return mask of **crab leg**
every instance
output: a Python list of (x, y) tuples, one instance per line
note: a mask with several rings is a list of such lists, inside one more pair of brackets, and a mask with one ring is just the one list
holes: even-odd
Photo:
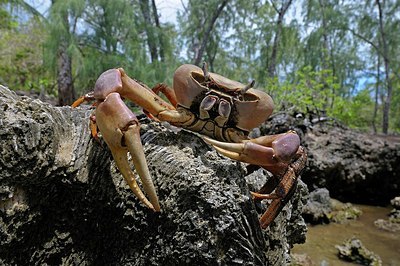
[[(156, 211), (160, 211), (158, 199), (146, 162), (141, 143), (139, 134), (140, 126), (135, 116), (123, 102), (118, 93), (110, 93), (98, 106), (96, 110), (96, 123), (100, 130), (106, 143), (109, 147), (116, 163), (118, 168), (134, 193), (146, 206)], [(140, 189), (130, 168), (127, 155), (128, 150), (131, 153), (132, 161), (138, 174), (141, 179), (143, 188), (151, 200), (149, 201)]]
[(166, 102), (158, 95), (135, 80), (129, 77), (122, 68), (117, 69), (111, 69), (101, 74), (96, 82), (95, 89), (95, 99), (105, 99), (110, 93), (115, 92), (119, 93), (122, 97), (130, 100), (148, 112), (153, 116), (162, 121), (166, 121), (178, 125), (188, 124), (192, 123), (195, 118), (194, 115), (186, 111), (177, 111), (174, 106)]
[(267, 228), (279, 213), (295, 190), (297, 182), (297, 178), (306, 163), (307, 155), (300, 143), (298, 135), (291, 131), (287, 133), (270, 136), (264, 136), (256, 139), (246, 140), (241, 143), (229, 143), (221, 142), (205, 137), (206, 142), (214, 146), (214, 148), (222, 154), (232, 159), (252, 164), (258, 165), (268, 170), (274, 175), (274, 179), (279, 178), (278, 183), (273, 193), (264, 194), (263, 190), (259, 193), (251, 193), (255, 200), (269, 199), (272, 200), (267, 209), (260, 219), (260, 224), (263, 229)]
[(153, 87), (152, 90), (155, 94), (159, 95), (160, 92), (164, 94), (173, 106), (176, 108), (178, 104), (178, 101), (174, 90), (165, 84), (160, 83)]
[(287, 170), (279, 183), (276, 188), (274, 193), (266, 194), (252, 193), (254, 199), (272, 199), (272, 201), (260, 219), (260, 224), (263, 229), (267, 228), (277, 216), (289, 200), (294, 193), (296, 189), (298, 180), (297, 178), (300, 174), (301, 170), (304, 169), (307, 159), (307, 153), (305, 152), (303, 147), (299, 147), (298, 152), (297, 150), (295, 161), (289, 165)]
[(230, 143), (217, 141), (210, 138), (204, 137), (206, 142), (214, 146), (215, 149), (222, 154), (232, 159), (252, 164), (258, 165), (268, 170), (275, 175), (281, 175), (286, 169), (291, 160), (298, 150), (300, 144), (300, 140), (298, 136), (295, 132), (291, 131), (287, 133), (270, 136), (265, 136), (249, 140), (245, 140), (241, 143)]

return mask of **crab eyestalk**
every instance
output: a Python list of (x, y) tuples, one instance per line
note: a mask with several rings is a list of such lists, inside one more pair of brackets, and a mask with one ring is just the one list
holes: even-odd
[(250, 83), (240, 90), (241, 94), (244, 95), (249, 89), (253, 88), (255, 84), (255, 80), (252, 80)]
[(208, 71), (208, 67), (206, 62), (203, 62), (202, 69), (205, 81), (204, 79), (205, 83), (206, 82), (210, 80), (211, 79), (210, 77), (210, 73)]
[[(138, 198), (144, 204), (155, 211), (160, 211), (160, 207), (157, 195), (149, 172), (140, 138), (140, 126), (136, 117), (124, 103), (118, 93), (110, 93), (103, 102), (99, 103), (96, 112), (96, 123), (100, 130), (105, 141), (109, 147), (119, 170), (124, 177), (131, 189)], [(134, 166), (141, 179), (143, 188), (150, 199), (149, 201), (139, 187), (129, 164), (127, 154), (129, 150)]]

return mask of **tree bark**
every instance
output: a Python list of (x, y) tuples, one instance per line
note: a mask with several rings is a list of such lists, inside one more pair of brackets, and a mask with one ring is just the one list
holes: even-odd
[[(72, 67), (72, 59), (67, 50), (68, 48), (68, 37), (64, 35), (60, 37), (57, 53), (57, 73), (58, 95), (58, 105), (61, 106), (70, 105), (75, 101), (76, 97), (75, 91), (73, 86)], [(61, 14), (64, 28), (68, 31), (69, 27), (69, 20), (67, 11)]]
[(158, 31), (157, 32), (159, 48), (159, 53), (161, 62), (165, 62), (164, 39), (162, 30), (159, 19), (157, 8), (155, 1), (156, 0), (151, 0), (152, 4), (153, 18), (154, 16), (155, 25)]
[(286, 13), (292, 2), (292, 0), (288, 0), (290, 1), (285, 2), (279, 10), (276, 6), (275, 7), (273, 0), (272, 3), (274, 8), (278, 14), (276, 25), (277, 30), (276, 31), (273, 42), (271, 55), (269, 61), (268, 72), (268, 76), (273, 78), (276, 74), (276, 66), (278, 51), (279, 43), (282, 32), (282, 26), (284, 17)]
[(376, 120), (377, 116), (379, 103), (378, 98), (379, 100), (379, 95), (380, 77), (380, 68), (381, 64), (380, 61), (381, 56), (378, 54), (377, 55), (377, 72), (375, 88), (374, 106), (374, 110), (373, 114), (372, 123), (373, 130), (376, 135), (377, 131)]
[(378, 8), (379, 18), (379, 32), (383, 51), (383, 59), (385, 71), (385, 81), (387, 89), (387, 94), (384, 102), (383, 115), (382, 130), (384, 134), (388, 134), (389, 124), (389, 117), (391, 101), (392, 93), (392, 84), (390, 78), (390, 64), (388, 54), (388, 50), (386, 36), (384, 27), (382, 6), (379, 0), (375, 0)]
[[(294, 196), (266, 231), (260, 229), (257, 212), (249, 191), (248, 184), (256, 189), (263, 185), (268, 176), (261, 170), (248, 174), (244, 166), (219, 155), (196, 135), (186, 131), (171, 130), (149, 120), (144, 116), (140, 116), (142, 141), (152, 177), (159, 195), (162, 213), (155, 213), (143, 206), (134, 196), (116, 168), (105, 143), (91, 140), (89, 129), (89, 117), (92, 110), (83, 108), (55, 107), (27, 97), (20, 97), (0, 85), (0, 246), (0, 263), (10, 265), (44, 264), (69, 265), (181, 265), (185, 264), (206, 265), (284, 265), (288, 256), (288, 247), (295, 243), (304, 242), (306, 226), (300, 215), (306, 190), (301, 181)], [(265, 209), (264, 203), (257, 203), (257, 209)]]
[(73, 84), (72, 71), (72, 60), (67, 51), (67, 43), (65, 40), (61, 40), (61, 42), (58, 48), (57, 56), (58, 72), (57, 78), (58, 90), (58, 105), (60, 106), (71, 105), (76, 98), (76, 96)]
[(194, 65), (200, 65), (203, 59), (203, 55), (210, 37), (212, 31), (214, 27), (216, 21), (222, 12), (224, 8), (227, 4), (229, 0), (223, 0), (218, 7), (214, 12), (210, 20), (202, 38), (200, 47), (195, 57), (194, 61)]
[(140, 0), (139, 3), (140, 3), (140, 7), (144, 20), (145, 25), (144, 25), (147, 37), (147, 42), (149, 49), (152, 63), (158, 61), (158, 54), (156, 36), (153, 27), (153, 23), (151, 19), (150, 12), (149, 0)]

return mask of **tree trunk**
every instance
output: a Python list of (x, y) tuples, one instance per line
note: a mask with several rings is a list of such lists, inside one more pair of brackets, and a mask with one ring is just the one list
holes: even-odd
[[(154, 213), (138, 202), (116, 168), (105, 143), (91, 140), (88, 121), (92, 110), (66, 107), (56, 107), (25, 97), (21, 98), (4, 87), (0, 88), (0, 263), (8, 265), (53, 264), (58, 265), (181, 265), (185, 264), (204, 265), (284, 265), (289, 256), (287, 247), (305, 240), (306, 226), (301, 216), (302, 200), (306, 192), (301, 182), (294, 196), (266, 231), (260, 229), (256, 210), (246, 180), (255, 188), (262, 186), (268, 176), (260, 170), (247, 175), (244, 166), (219, 155), (196, 135), (186, 131), (170, 130), (155, 122), (150, 122), (144, 115), (140, 120), (142, 124), (142, 141), (150, 169), (160, 200), (162, 213)], [(259, 203), (258, 208), (264, 209), (266, 205)]]
[(62, 40), (59, 46), (57, 55), (58, 69), (57, 81), (58, 87), (58, 105), (60, 106), (71, 105), (76, 98), (76, 96), (73, 84), (71, 58), (68, 54), (67, 49), (67, 43)]
[[(76, 98), (75, 90), (73, 86), (72, 69), (72, 60), (70, 56), (67, 51), (68, 47), (68, 43), (67, 36), (62, 36), (58, 47), (57, 56), (57, 73), (58, 95), (58, 101), (59, 106), (70, 105), (73, 103)], [(63, 21), (65, 29), (69, 29), (68, 13), (66, 12), (62, 14)]]
[(214, 12), (204, 33), (199, 50), (195, 56), (194, 63), (194, 64), (199, 66), (203, 59), (203, 55), (206, 48), (206, 46), (209, 41), (210, 36), (213, 29), (216, 21), (222, 12), (224, 8), (227, 4), (229, 0), (222, 0), (220, 4), (216, 10)]
[(157, 32), (159, 48), (159, 53), (161, 62), (165, 62), (164, 40), (163, 33), (159, 20), (159, 18), (157, 8), (155, 1), (156, 0), (152, 0), (152, 8), (155, 25), (158, 31)]
[[(322, 59), (322, 64), (323, 70), (325, 70), (332, 69), (332, 73), (333, 75), (333, 64), (331, 68), (329, 65), (329, 59), (331, 51), (329, 44), (329, 40), (327, 32), (327, 23), (325, 1), (319, 0), (319, 4), (321, 12), (322, 18), (322, 39), (323, 41), (322, 46), (323, 44), (322, 54), (323, 58)], [(328, 90), (329, 88), (328, 84), (326, 82), (328, 75), (327, 73), (324, 73), (323, 88), (323, 90)], [(328, 109), (329, 101), (329, 99), (327, 95), (324, 100), (324, 104), (323, 109), (326, 110)], [(334, 97), (335, 93), (333, 89), (332, 90), (332, 100), (331, 98), (330, 108), (333, 109), (334, 105)]]
[(292, 0), (289, 0), (279, 9), (275, 6), (273, 2), (272, 2), (275, 9), (278, 14), (278, 18), (276, 23), (276, 27), (277, 29), (274, 38), (273, 42), (271, 55), (269, 61), (268, 72), (268, 76), (273, 78), (276, 74), (276, 65), (279, 45), (280, 39), (282, 32), (282, 27), (283, 21), (285, 14), (292, 2)]
[(153, 23), (151, 19), (150, 12), (149, 0), (141, 0), (139, 1), (140, 5), (140, 8), (144, 19), (146, 35), (147, 35), (147, 42), (149, 49), (152, 63), (158, 61), (158, 56), (157, 43), (155, 33), (153, 27)]
[(379, 30), (381, 42), (383, 50), (383, 57), (385, 72), (385, 83), (387, 88), (387, 92), (386, 97), (384, 103), (383, 113), (383, 117), (382, 130), (384, 134), (388, 134), (389, 124), (389, 115), (391, 102), (392, 92), (392, 86), (390, 78), (390, 69), (389, 64), (390, 66), (389, 57), (387, 43), (384, 27), (382, 6), (379, 0), (376, 0), (379, 16)]
[(376, 134), (377, 132), (376, 120), (378, 111), (379, 101), (378, 102), (379, 96), (380, 77), (380, 59), (381, 57), (378, 53), (377, 58), (377, 73), (375, 89), (375, 90), (374, 109), (372, 121), (372, 125), (374, 133)]

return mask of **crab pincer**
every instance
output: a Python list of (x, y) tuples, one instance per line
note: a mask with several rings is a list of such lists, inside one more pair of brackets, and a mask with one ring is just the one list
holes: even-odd
[[(128, 107), (124, 103), (118, 93), (110, 93), (103, 102), (99, 103), (96, 110), (96, 123), (102, 135), (110, 150), (118, 168), (121, 172), (134, 194), (148, 207), (156, 211), (160, 211), (159, 201), (149, 172), (140, 138), (140, 125), (136, 117)], [(151, 200), (149, 201), (145, 196), (137, 184), (134, 174), (130, 168), (127, 155), (128, 151), (130, 152), (132, 161), (138, 174), (141, 179), (143, 188)]]
[(260, 218), (260, 224), (262, 228), (266, 229), (279, 213), (294, 192), (300, 172), (305, 166), (307, 155), (300, 143), (300, 138), (293, 130), (286, 133), (269, 136), (264, 136), (254, 139), (245, 140), (240, 143), (230, 143), (217, 141), (210, 138), (204, 137), (205, 141), (210, 144), (220, 153), (232, 159), (247, 163), (261, 166), (272, 173), (274, 179), (278, 179), (277, 184), (270, 187), (264, 186), (259, 193), (253, 192), (251, 194), (255, 200), (267, 199), (272, 200), (266, 211)]
[(290, 162), (293, 157), (296, 153), (300, 145), (300, 140), (298, 136), (295, 132), (289, 132), (270, 136), (264, 136), (254, 139), (244, 140), (240, 143), (231, 143), (218, 141), (204, 136), (205, 141), (213, 146), (220, 153), (232, 159), (260, 166), (268, 170), (274, 175), (278, 175), (282, 173)]

